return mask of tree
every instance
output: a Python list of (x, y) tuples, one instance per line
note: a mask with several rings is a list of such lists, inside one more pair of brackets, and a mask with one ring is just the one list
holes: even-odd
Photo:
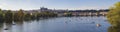
[(111, 7), (110, 6), (110, 11), (108, 13), (107, 18), (111, 25), (112, 24), (114, 26), (119, 26), (120, 24), (120, 2), (117, 2), (116, 4)]
[(3, 12), (1, 8), (0, 11), (0, 21), (2, 21), (4, 17), (3, 16)]
[(2, 16), (2, 10), (0, 8), (0, 19)]
[(70, 12), (66, 12), (65, 11), (64, 16), (72, 16), (72, 13)]
[(11, 10), (7, 10), (9, 11), (5, 12), (5, 20), (10, 22), (11, 21), (13, 20), (13, 14)]
[(27, 20), (30, 20), (32, 15), (31, 15), (28, 13), (27, 12), (24, 16), (25, 18), (23, 19)]
[(22, 9), (21, 9), (16, 13), (14, 13), (14, 20), (18, 20), (17, 21), (25, 19), (24, 18), (24, 13)]

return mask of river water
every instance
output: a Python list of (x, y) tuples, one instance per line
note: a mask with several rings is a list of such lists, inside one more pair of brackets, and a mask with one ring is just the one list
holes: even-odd
[[(106, 17), (102, 16), (97, 17), (99, 16), (91, 16), (93, 17), (89, 16), (87, 17), (58, 17), (43, 19), (34, 20), (28, 21), (19, 21), (15, 22), (15, 25), (14, 25), (10, 23), (0, 23), (0, 32), (108, 32), (108, 28), (111, 26), (106, 19)], [(100, 24), (100, 26), (96, 26), (96, 24)]]

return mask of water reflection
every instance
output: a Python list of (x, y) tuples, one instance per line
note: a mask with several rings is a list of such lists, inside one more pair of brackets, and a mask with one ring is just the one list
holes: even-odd
[(15, 21), (16, 25), (17, 26), (13, 26), (17, 28), (13, 30), (16, 30), (12, 32), (23, 32), (24, 31), (23, 26), (23, 20), (19, 21)]
[(3, 22), (0, 22), (0, 32), (3, 32), (3, 26), (4, 28), (3, 23)]
[[(107, 27), (111, 26), (108, 24), (110, 23), (103, 21), (106, 20), (105, 17), (58, 17), (56, 18), (48, 18), (42, 19), (41, 17), (41, 19), (26, 21), (22, 20), (18, 21), (14, 21), (15, 25), (13, 25), (13, 21), (6, 21), (2, 23), (1, 21), (0, 25), (0, 32), (107, 32), (107, 30), (108, 28), (108, 31), (109, 32), (110, 29), (112, 29)], [(98, 23), (102, 26), (97, 27), (96, 24), (98, 24)], [(4, 30), (6, 28), (9, 30)]]
[(23, 28), (23, 21), (22, 20), (20, 21), (15, 21), (16, 25), (15, 27), (12, 22), (13, 21), (8, 21), (0, 22), (0, 32), (20, 32), (24, 31)]
[(4, 26), (3, 31), (4, 32), (12, 32), (12, 22), (10, 21), (4, 21), (3, 26)]
[(115, 27), (111, 26), (108, 28), (108, 32), (120, 32), (120, 26)]
[(112, 24), (116, 24), (116, 26), (113, 25), (108, 28), (108, 32), (120, 32), (120, 22), (115, 21), (113, 21), (117, 23), (110, 23)]

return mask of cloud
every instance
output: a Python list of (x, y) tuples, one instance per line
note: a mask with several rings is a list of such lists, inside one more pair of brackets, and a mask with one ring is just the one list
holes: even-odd
[(85, 10), (86, 9), (107, 9), (109, 7), (105, 7), (95, 6), (86, 6), (78, 8), (79, 9)]
[[(71, 10), (80, 9), (84, 10), (84, 9), (106, 9), (109, 8), (109, 5), (112, 5), (112, 3), (116, 1), (104, 0), (104, 2), (100, 2), (103, 1), (103, 0), (99, 0), (99, 1), (97, 0), (94, 1), (93, 0), (90, 1), (89, 0), (86, 0), (86, 1), (85, 0), (59, 0), (59, 1), (63, 1), (63, 2), (58, 2), (57, 0), (0, 0), (0, 8), (2, 8), (2, 9), (11, 9), (11, 10), (26, 9), (29, 10), (29, 9), (35, 9), (36, 8), (36, 9), (39, 9), (41, 6), (44, 6), (49, 8), (57, 8), (57, 9), (71, 9)], [(105, 1), (106, 3), (104, 3)], [(93, 2), (92, 1), (93, 1)], [(107, 1), (107, 2), (106, 1)], [(91, 3), (92, 2), (92, 3)]]

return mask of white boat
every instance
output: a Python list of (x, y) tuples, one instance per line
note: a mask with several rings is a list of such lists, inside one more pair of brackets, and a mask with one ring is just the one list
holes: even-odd
[(96, 24), (97, 27), (102, 26), (100, 24)]

